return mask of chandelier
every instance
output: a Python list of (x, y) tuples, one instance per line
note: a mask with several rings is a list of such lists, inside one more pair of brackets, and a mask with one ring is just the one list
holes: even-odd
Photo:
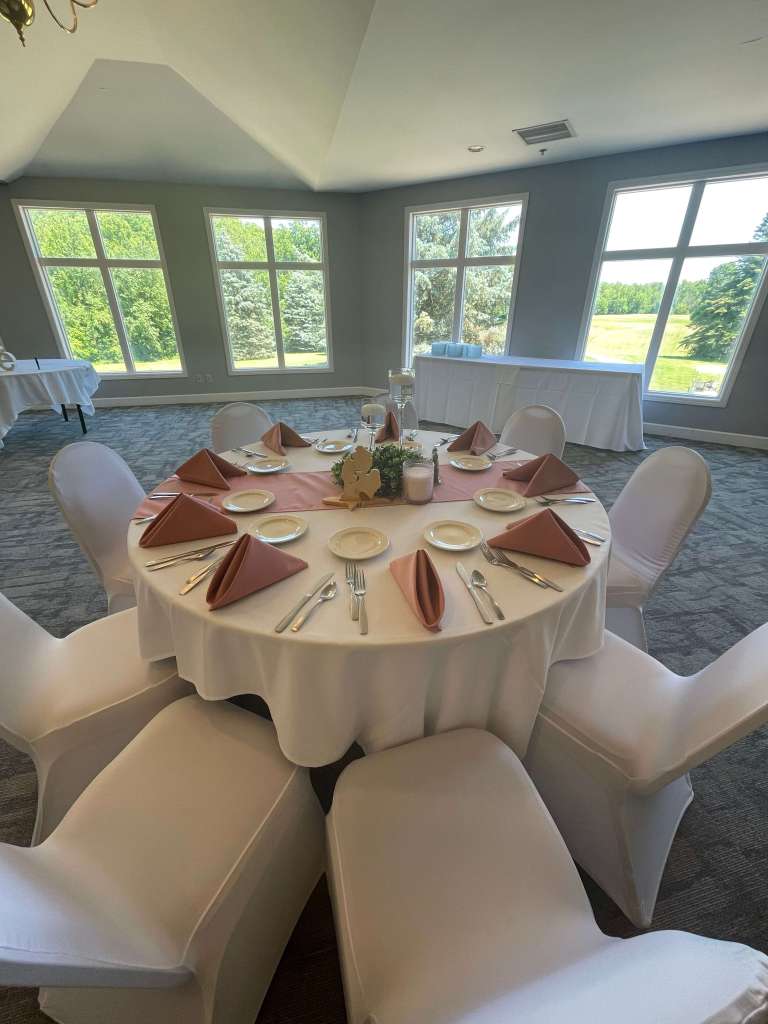
[[(35, 0), (0, 0), (0, 17), (10, 22), (16, 30), (22, 45), (25, 45), (24, 29), (29, 27), (33, 22), (35, 17)], [(71, 24), (66, 24), (55, 14), (47, 0), (42, 0), (52, 18), (66, 33), (73, 34), (78, 28), (78, 18), (77, 7), (86, 9), (95, 6), (98, 0), (69, 0), (71, 12)]]

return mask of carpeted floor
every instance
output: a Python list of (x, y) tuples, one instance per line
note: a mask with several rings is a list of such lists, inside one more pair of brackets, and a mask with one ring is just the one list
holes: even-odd
[[(675, 671), (689, 673), (702, 667), (768, 618), (768, 453), (710, 445), (697, 446), (712, 467), (713, 493), (710, 505), (646, 611), (652, 653)], [(655, 928), (675, 928), (746, 942), (768, 952), (768, 729), (763, 729), (694, 772), (695, 801), (684, 818), (669, 859), (654, 920)], [(2, 512), (0, 590), (58, 637), (106, 613), (103, 593), (47, 491), (48, 461), (62, 445), (80, 439), (79, 427), (47, 412), (23, 415), (0, 451), (0, 508)], [(287, 949), (259, 1017), (259, 1024), (344, 1024), (344, 1008), (330, 907), (325, 886), (321, 883), (309, 903)], [(209, 423), (213, 405), (185, 405), (101, 410), (88, 422), (90, 439), (110, 444), (128, 461), (143, 485), (150, 486), (173, 470), (188, 453), (209, 442)], [(0, 841), (27, 845), (31, 834), (35, 801), (35, 775), (30, 761), (0, 741)], [(569, 445), (565, 457), (609, 506), (645, 453), (618, 454)], [(347, 426), (356, 420), (360, 402), (349, 399), (264, 402), (272, 415), (305, 430)], [(0, 1024), (41, 1024), (48, 1019), (39, 1012), (33, 990), (0, 989)], [(611, 934), (630, 935), (636, 932), (606, 896), (586, 880), (600, 926)], [(319, 791), (330, 793), (335, 772), (329, 768), (316, 778)], [(649, 437), (649, 451), (668, 442)]]

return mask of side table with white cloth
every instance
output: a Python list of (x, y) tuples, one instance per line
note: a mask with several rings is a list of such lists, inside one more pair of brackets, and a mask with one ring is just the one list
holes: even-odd
[(557, 411), (566, 423), (567, 441), (615, 451), (643, 450), (643, 366), (631, 364), (609, 364), (571, 360), (537, 359), (518, 356), (485, 356), (480, 359), (416, 356), (413, 361), (416, 372), (416, 405), (421, 420), (464, 427), (481, 418), (498, 434), (511, 414), (524, 407), (537, 404), (549, 406)]
[[(609, 542), (590, 548), (591, 562), (582, 568), (528, 555), (520, 559), (564, 588), (561, 592), (535, 586), (515, 572), (487, 564), (478, 547), (459, 554), (428, 548), (445, 590), (446, 607), (440, 632), (429, 632), (416, 620), (388, 567), (392, 559), (429, 546), (422, 537), (427, 524), (452, 518), (477, 527), (487, 539), (540, 508), (532, 500), (518, 513), (490, 512), (466, 498), (418, 505), (398, 504), (349, 510), (318, 507), (299, 512), (309, 529), (284, 549), (307, 562), (309, 568), (215, 612), (208, 609), (205, 584), (181, 597), (179, 588), (199, 563), (187, 562), (162, 571), (148, 572), (145, 563), (169, 552), (195, 547), (194, 542), (159, 548), (141, 548), (138, 543), (145, 525), (129, 526), (128, 547), (134, 571), (142, 654), (151, 661), (175, 654), (180, 676), (192, 682), (201, 696), (214, 701), (246, 693), (262, 696), (270, 709), (281, 748), (290, 761), (310, 767), (336, 762), (356, 740), (369, 753), (423, 736), (465, 726), (488, 728), (523, 756), (541, 703), (549, 666), (558, 660), (588, 657), (602, 646)], [(338, 531), (353, 526), (377, 527), (390, 538), (389, 550), (363, 563), (367, 579), (368, 636), (348, 617), (344, 561), (330, 552), (327, 540)], [(340, 593), (312, 616), (300, 632), (275, 632), (276, 624), (321, 577), (334, 571)], [(507, 618), (485, 626), (455, 569), (459, 558), (469, 570), (481, 569)], [(559, 514), (572, 526), (610, 536), (608, 518), (599, 500), (589, 504), (556, 506)], [(289, 468), (281, 475), (313, 473), (325, 477), (335, 458), (309, 447), (288, 449)], [(234, 516), (240, 533), (254, 529), (262, 516), (298, 508), (279, 501), (263, 513)], [(279, 490), (275, 476), (248, 477), (254, 487)], [(427, 454), (442, 435), (419, 430), (417, 436)], [(488, 473), (474, 473), (477, 490), (488, 485)], [(322, 431), (321, 438), (345, 438), (346, 431)], [(243, 466), (249, 461), (245, 455), (230, 452), (227, 457)], [(442, 464), (453, 458), (443, 445), (439, 450)]]
[(2, 439), (22, 412), (33, 408), (48, 407), (55, 412), (61, 411), (67, 421), (67, 405), (74, 406), (78, 413), (83, 434), (87, 433), (83, 413), (94, 415), (92, 397), (100, 385), (100, 379), (90, 362), (83, 360), (61, 359), (17, 360), (14, 370), (0, 371), (0, 448), (4, 445)]

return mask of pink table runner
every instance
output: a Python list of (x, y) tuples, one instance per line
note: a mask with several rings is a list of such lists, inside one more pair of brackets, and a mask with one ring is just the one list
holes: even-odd
[[(218, 507), (230, 495), (244, 490), (263, 489), (275, 494), (276, 500), (265, 512), (295, 512), (315, 510), (333, 510), (334, 506), (323, 505), (323, 497), (337, 497), (341, 491), (328, 471), (302, 473), (290, 472), (231, 478), (229, 490), (218, 492), (213, 500)], [(478, 472), (461, 471), (444, 464), (440, 466), (441, 484), (435, 488), (433, 500), (439, 502), (469, 500), (478, 489), (495, 487), (520, 493), (527, 482), (507, 480), (501, 474), (512, 466), (521, 465), (522, 461), (503, 461), (499, 460), (486, 471)], [(180, 491), (186, 493), (204, 490), (199, 484), (188, 483), (173, 477), (159, 483), (157, 490)], [(138, 507), (134, 515), (149, 515), (159, 512), (167, 502), (145, 498)], [(590, 489), (580, 482), (567, 488), (558, 489), (556, 493), (586, 492)], [(393, 504), (403, 504), (404, 499), (393, 499)]]

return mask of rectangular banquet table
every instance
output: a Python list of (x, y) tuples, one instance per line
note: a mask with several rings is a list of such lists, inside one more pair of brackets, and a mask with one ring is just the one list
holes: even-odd
[(0, 448), (4, 447), (2, 439), (22, 412), (31, 408), (48, 407), (57, 412), (66, 405), (76, 406), (89, 415), (94, 415), (92, 396), (99, 387), (100, 380), (91, 363), (85, 360), (59, 359), (39, 359), (39, 367), (34, 359), (17, 361), (15, 368), (10, 371), (0, 371)]
[(500, 431), (512, 413), (528, 405), (539, 404), (550, 406), (559, 412), (565, 423), (568, 441), (616, 451), (644, 449), (642, 412), (643, 366), (631, 364), (608, 364), (569, 360), (536, 359), (518, 356), (484, 356), (479, 360), (416, 355), (414, 361), (416, 376), (416, 403), (419, 418), (462, 428), (481, 418), (496, 432)]

